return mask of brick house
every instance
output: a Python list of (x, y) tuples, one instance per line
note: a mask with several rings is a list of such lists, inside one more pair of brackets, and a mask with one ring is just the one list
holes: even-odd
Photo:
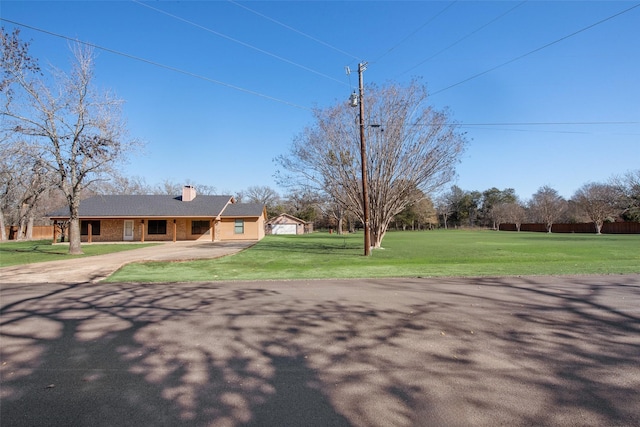
[[(236, 203), (232, 196), (216, 195), (197, 195), (193, 186), (184, 186), (181, 196), (153, 195), (115, 195), (95, 196), (81, 201), (79, 211), (81, 226), (81, 241), (86, 242), (148, 241), (206, 240), (215, 241), (248, 240), (261, 240), (265, 233), (266, 208), (261, 204)], [(48, 215), (54, 222), (54, 231), (56, 222), (69, 220), (69, 209), (65, 208)]]

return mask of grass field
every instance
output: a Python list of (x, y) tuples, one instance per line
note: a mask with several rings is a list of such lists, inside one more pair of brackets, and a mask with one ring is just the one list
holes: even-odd
[(551, 275), (640, 273), (640, 235), (556, 234), (453, 230), (422, 232), (389, 232), (383, 242), (384, 249), (375, 249), (371, 257), (363, 257), (362, 233), (344, 236), (321, 233), (298, 236), (268, 236), (250, 249), (235, 255), (219, 259), (172, 263), (153, 262), (127, 265), (108, 279), (113, 282), (167, 282), (190, 281), (343, 278), (473, 276)]
[(50, 240), (41, 240), (39, 241), (16, 241), (0, 243), (0, 267), (66, 259), (97, 255), (134, 249), (154, 244), (98, 244), (82, 245), (83, 255), (68, 255), (68, 245), (52, 245)]

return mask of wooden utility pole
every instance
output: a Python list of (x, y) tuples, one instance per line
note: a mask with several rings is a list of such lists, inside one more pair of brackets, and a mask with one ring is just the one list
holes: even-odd
[(364, 111), (364, 94), (363, 73), (366, 69), (367, 63), (366, 62), (358, 64), (359, 86), (359, 99), (360, 133), (361, 155), (362, 186), (363, 204), (364, 239), (364, 255), (368, 257), (371, 253), (370, 218), (370, 213), (368, 189), (367, 168), (367, 161), (365, 137)]

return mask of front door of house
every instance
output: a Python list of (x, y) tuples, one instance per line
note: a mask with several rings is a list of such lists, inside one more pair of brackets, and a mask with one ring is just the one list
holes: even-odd
[(125, 220), (124, 223), (124, 233), (123, 240), (127, 241), (131, 241), (133, 240), (134, 230), (134, 221), (132, 220)]

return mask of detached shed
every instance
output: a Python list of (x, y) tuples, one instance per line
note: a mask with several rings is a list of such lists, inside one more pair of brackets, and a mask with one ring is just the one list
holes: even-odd
[(304, 234), (312, 232), (313, 228), (313, 224), (288, 214), (280, 214), (280, 215), (268, 221), (267, 222), (267, 234)]

